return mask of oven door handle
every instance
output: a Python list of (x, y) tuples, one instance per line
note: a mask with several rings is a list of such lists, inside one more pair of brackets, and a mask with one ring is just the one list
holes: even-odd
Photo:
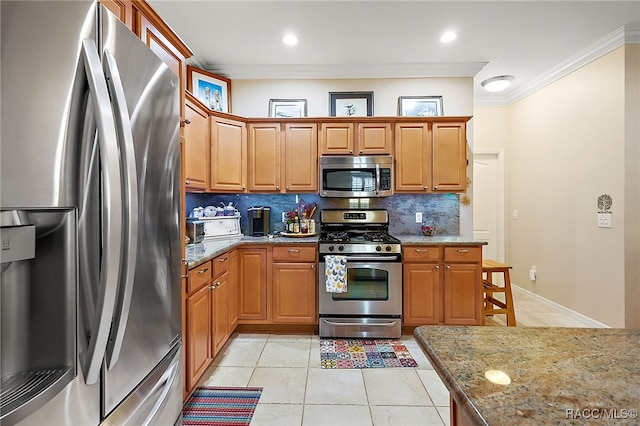
[(389, 326), (393, 326), (397, 323), (397, 319), (390, 322), (382, 323), (372, 323), (350, 322), (336, 322), (324, 319), (322, 320), (327, 324), (337, 326)]
[(346, 256), (346, 260), (349, 261), (391, 261), (398, 260), (399, 256)]

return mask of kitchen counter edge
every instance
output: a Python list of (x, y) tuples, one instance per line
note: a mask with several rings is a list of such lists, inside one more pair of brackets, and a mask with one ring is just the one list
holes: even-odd
[(277, 236), (272, 238), (264, 237), (259, 237), (243, 236), (234, 238), (205, 241), (197, 244), (187, 245), (185, 258), (189, 269), (193, 268), (226, 252), (240, 246), (253, 245), (276, 245), (317, 244), (319, 240), (318, 236), (295, 238)]

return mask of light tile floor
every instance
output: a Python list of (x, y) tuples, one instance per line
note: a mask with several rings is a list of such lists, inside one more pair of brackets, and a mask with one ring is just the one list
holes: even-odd
[[(251, 422), (251, 426), (322, 425), (344, 426), (349, 425), (410, 425), (449, 425), (449, 393), (412, 336), (401, 336), (419, 366), (414, 368), (357, 369), (350, 370), (338, 369), (333, 370), (320, 368), (319, 336), (305, 335), (278, 335), (235, 333), (214, 361), (211, 375), (204, 384), (210, 386), (263, 386), (263, 392)], [(532, 298), (521, 292), (513, 292), (518, 326), (568, 326), (585, 327), (585, 324)], [(491, 325), (504, 325), (504, 315), (496, 315)]]

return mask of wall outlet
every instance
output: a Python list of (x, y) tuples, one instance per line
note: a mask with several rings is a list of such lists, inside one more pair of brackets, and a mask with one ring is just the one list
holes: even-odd
[(282, 212), (282, 215), (281, 222), (285, 223), (287, 219), (286, 218), (287, 212)]
[(597, 226), (603, 228), (612, 228), (612, 214), (610, 213), (598, 213), (597, 216)]
[(535, 265), (532, 265), (530, 270), (528, 271), (529, 273), (529, 280), (531, 281), (536, 281), (537, 269)]
[(518, 210), (514, 209), (512, 212), (512, 217), (515, 221), (516, 220), (519, 218)]
[(415, 222), (418, 223), (422, 223), (423, 218), (422, 217), (422, 212), (416, 212), (415, 217)]

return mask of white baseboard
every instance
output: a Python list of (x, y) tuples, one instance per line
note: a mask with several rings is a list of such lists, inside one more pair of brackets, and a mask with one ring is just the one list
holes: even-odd
[(610, 328), (610, 326), (593, 319), (570, 309), (564, 306), (552, 301), (532, 292), (516, 285), (517, 284), (512, 283), (512, 290), (516, 293), (524, 294), (528, 297), (532, 298), (541, 303), (576, 320), (581, 322), (590, 327), (597, 328)]

